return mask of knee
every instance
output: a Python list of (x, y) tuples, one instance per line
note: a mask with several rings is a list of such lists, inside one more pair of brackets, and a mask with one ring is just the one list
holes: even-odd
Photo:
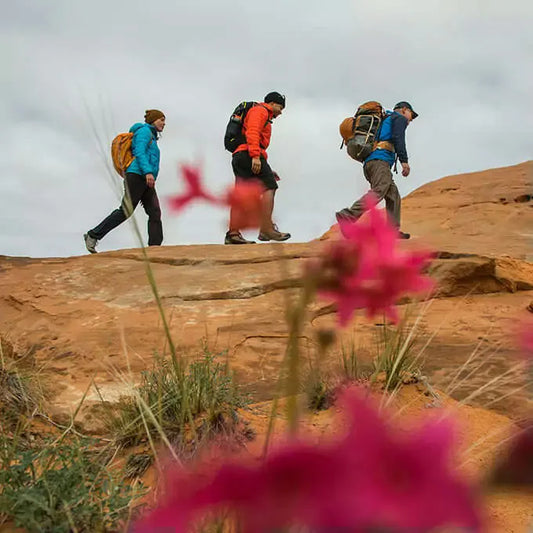
[(159, 206), (158, 206), (151, 209), (148, 214), (150, 220), (158, 221), (161, 220), (161, 210)]
[(389, 188), (387, 195), (388, 196), (396, 199), (400, 199), (400, 194), (398, 189), (395, 183), (392, 183)]
[(161, 220), (161, 210), (159, 202), (154, 202), (146, 207), (146, 212), (150, 220), (154, 221), (158, 221)]
[(378, 197), (379, 201), (383, 200), (384, 198), (390, 194), (390, 190), (391, 190), (390, 184), (379, 184), (371, 189), (374, 194)]
[(132, 216), (134, 209), (131, 204), (125, 203), (124, 203), (120, 206), (122, 207), (118, 210), (121, 210), (125, 218), (127, 219)]

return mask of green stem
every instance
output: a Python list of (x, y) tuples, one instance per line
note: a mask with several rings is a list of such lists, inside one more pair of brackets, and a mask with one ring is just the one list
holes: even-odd
[(287, 387), (287, 415), (289, 427), (289, 432), (293, 435), (297, 434), (299, 420), (298, 395), (300, 388), (300, 352), (299, 341), (302, 331), (304, 323), (307, 306), (311, 301), (315, 291), (314, 289), (315, 285), (312, 280), (306, 279), (300, 297), (298, 304), (289, 313), (289, 336), (287, 350), (287, 362), (288, 366)]

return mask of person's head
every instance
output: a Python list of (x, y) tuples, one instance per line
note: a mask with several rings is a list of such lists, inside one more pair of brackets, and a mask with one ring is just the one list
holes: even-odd
[(144, 118), (146, 123), (153, 125), (158, 132), (162, 132), (165, 126), (165, 116), (163, 112), (159, 110), (155, 109), (149, 109), (151, 110), (146, 110)]
[(402, 102), (398, 102), (394, 108), (394, 112), (395, 111), (407, 118), (409, 124), (413, 120), (419, 116), (414, 110), (409, 102), (405, 101), (400, 101)]
[(273, 113), (273, 118), (275, 118), (282, 114), (284, 108), (286, 104), (286, 99), (284, 95), (282, 95), (278, 92), (270, 92), (264, 97), (264, 102), (272, 107)]

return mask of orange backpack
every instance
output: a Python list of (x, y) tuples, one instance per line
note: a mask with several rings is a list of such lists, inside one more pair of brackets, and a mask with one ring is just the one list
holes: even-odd
[(123, 178), (125, 177), (126, 170), (135, 158), (132, 153), (132, 143), (133, 133), (130, 132), (126, 133), (119, 133), (113, 140), (111, 146), (111, 154), (113, 165), (118, 174)]

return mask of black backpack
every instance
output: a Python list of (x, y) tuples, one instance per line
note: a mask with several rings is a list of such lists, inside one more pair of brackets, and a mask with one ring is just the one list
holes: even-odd
[(257, 105), (257, 102), (245, 101), (239, 104), (235, 109), (232, 114), (227, 125), (224, 137), (224, 143), (225, 149), (233, 153), (239, 145), (246, 143), (246, 138), (242, 131), (244, 120), (246, 115), (251, 108)]

